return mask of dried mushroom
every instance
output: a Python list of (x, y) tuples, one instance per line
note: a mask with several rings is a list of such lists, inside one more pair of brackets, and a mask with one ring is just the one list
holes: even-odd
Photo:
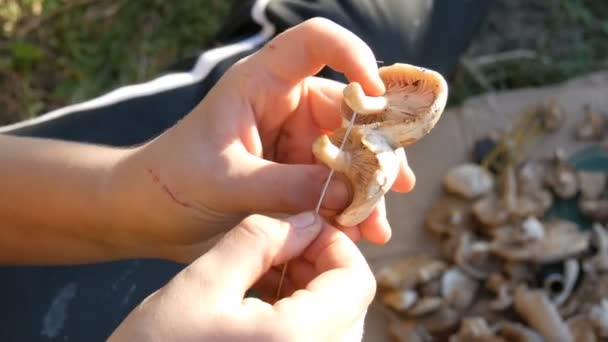
[(605, 222), (608, 221), (608, 199), (591, 199), (581, 198), (579, 201), (579, 208), (582, 214), (587, 217), (595, 221)]
[(466, 200), (452, 196), (445, 196), (439, 200), (437, 204), (430, 211), (425, 221), (427, 229), (441, 238), (458, 234), (469, 227), (472, 223), (471, 206)]
[(391, 308), (398, 312), (403, 313), (407, 313), (414, 305), (418, 299), (418, 295), (416, 291), (406, 289), (404, 290), (394, 290), (387, 293), (383, 296), (383, 302)]
[(520, 286), (515, 289), (514, 302), (514, 308), (532, 328), (536, 329), (547, 341), (573, 341), (570, 330), (559, 314), (556, 307), (549, 299), (544, 291), (538, 290), (531, 290), (524, 286)]
[(590, 244), (589, 233), (580, 231), (576, 225), (567, 221), (559, 220), (555, 220), (545, 224), (546, 228), (544, 237), (538, 241), (522, 244), (516, 241), (511, 242), (497, 241), (490, 246), (492, 252), (501, 257), (513, 261), (529, 261), (539, 263), (548, 263), (563, 260), (580, 254), (587, 250)]
[(578, 182), (577, 175), (574, 169), (569, 165), (565, 159), (564, 152), (558, 148), (555, 153), (551, 166), (546, 175), (545, 182), (553, 191), (558, 198), (567, 199), (574, 197), (578, 191)]
[(578, 171), (577, 176), (580, 187), (581, 194), (582, 198), (592, 200), (597, 200), (605, 190), (607, 180), (606, 173), (602, 172), (582, 171)]
[(608, 272), (608, 234), (605, 229), (602, 225), (598, 223), (594, 223), (592, 228), (594, 236), (593, 240), (595, 244), (597, 249), (597, 253), (592, 257), (584, 261), (584, 268), (587, 272), (598, 273)]
[(479, 165), (471, 163), (467, 163), (456, 166), (448, 171), (443, 180), (443, 185), (446, 191), (453, 194), (461, 196), (467, 199), (472, 199), (486, 194), (491, 191), (494, 185), (494, 180), (492, 174)]
[(562, 109), (559, 105), (557, 99), (553, 98), (546, 103), (541, 105), (539, 109), (541, 120), (542, 126), (546, 131), (551, 132), (555, 132), (560, 129), (563, 125), (564, 119), (564, 114)]
[(450, 342), (499, 342), (507, 342), (503, 337), (496, 336), (494, 331), (482, 317), (470, 317), (462, 320), (460, 328), (457, 334), (452, 336), (449, 341)]
[(553, 303), (559, 307), (565, 303), (572, 293), (579, 276), (580, 267), (578, 261), (575, 259), (569, 259), (564, 262), (564, 270), (563, 275), (559, 273), (551, 274), (545, 279), (544, 286), (545, 290), (550, 296)]
[(347, 128), (346, 126), (339, 129), (330, 136), (322, 135), (313, 143), (313, 153), (319, 160), (332, 169), (345, 174), (350, 181), (353, 191), (353, 201), (335, 220), (342, 226), (355, 226), (368, 217), (384, 195), (392, 186), (397, 176), (399, 164), (395, 149), (413, 144), (430, 132), (439, 119), (446, 105), (448, 88), (445, 80), (439, 73), (406, 64), (395, 64), (378, 70), (387, 90), (383, 96), (375, 97), (366, 96), (359, 83), (353, 82), (346, 86), (343, 92), (343, 99), (347, 106), (358, 114), (342, 150), (340, 150)]
[(500, 273), (492, 273), (486, 281), (486, 287), (497, 296), (493, 301), (489, 303), (489, 307), (493, 310), (501, 311), (509, 308), (512, 304), (513, 300), (512, 295), (513, 287), (511, 282)]
[(543, 338), (538, 332), (519, 323), (507, 322), (501, 322), (496, 325), (497, 334), (505, 339), (510, 342), (543, 342)]
[(441, 307), (443, 302), (442, 298), (438, 297), (423, 297), (416, 302), (412, 307), (407, 310), (408, 315), (414, 317), (423, 316), (427, 315), (436, 311)]
[(474, 279), (473, 279), (456, 267), (453, 267), (442, 274), (440, 293), (448, 305), (460, 311), (467, 309), (472, 303), (476, 294), (478, 286), (478, 282)]
[(585, 105), (584, 109), (584, 114), (581, 120), (577, 123), (576, 130), (576, 137), (580, 140), (600, 140), (604, 137), (606, 128), (606, 118), (600, 113), (591, 110), (591, 108), (589, 105)]
[(417, 255), (408, 257), (392, 264), (382, 267), (376, 274), (376, 279), (380, 287), (395, 289), (410, 289), (419, 284), (427, 282), (440, 276), (447, 266), (443, 261), (424, 255)]
[(487, 227), (496, 227), (505, 224), (509, 218), (509, 213), (502, 200), (494, 194), (490, 194), (473, 203), (473, 212), (480, 223)]

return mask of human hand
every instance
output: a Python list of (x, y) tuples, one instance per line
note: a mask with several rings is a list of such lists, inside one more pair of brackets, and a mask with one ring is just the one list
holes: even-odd
[[(249, 213), (297, 213), (314, 208), (330, 170), (315, 162), (311, 147), (314, 140), (321, 134), (338, 128), (341, 123), (340, 107), (344, 84), (312, 76), (326, 66), (344, 73), (349, 80), (359, 82), (369, 95), (382, 95), (385, 87), (379, 77), (375, 58), (369, 47), (351, 32), (325, 19), (312, 19), (279, 35), (258, 52), (242, 60), (229, 69), (197, 107), (179, 123), (156, 139), (130, 152), (120, 163), (113, 181), (124, 195), (122, 205), (130, 208), (123, 220), (138, 220), (130, 225), (136, 228), (129, 239), (153, 246), (154, 253), (182, 261), (200, 255), (206, 240), (232, 226)], [(372, 215), (351, 232), (379, 245), (388, 241), (391, 232), (383, 202)], [(321, 214), (325, 217), (336, 215), (350, 203), (350, 188), (336, 175), (323, 202)], [(392, 189), (402, 192), (408, 192), (414, 185), (414, 176), (401, 149), (401, 171)]]
[[(186, 268), (167, 284), (136, 307), (110, 337), (109, 341), (203, 341), (207, 340), (280, 341), (350, 341), (361, 340), (365, 313), (375, 294), (376, 285), (372, 272), (356, 246), (343, 232), (324, 223), (322, 219), (310, 211), (282, 220), (257, 215), (248, 217), (225, 235), (212, 249)], [(245, 298), (245, 293), (255, 284), (263, 297), (273, 297), (281, 273), (273, 268), (291, 259), (284, 288), (286, 295), (273, 304), (254, 298)]]

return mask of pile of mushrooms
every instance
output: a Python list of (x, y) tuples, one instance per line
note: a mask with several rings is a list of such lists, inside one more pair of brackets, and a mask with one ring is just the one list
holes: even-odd
[[(551, 157), (523, 160), (492, 171), (478, 163), (468, 162), (448, 170), (442, 181), (444, 193), (427, 215), (425, 226), (441, 247), (441, 255), (412, 255), (382, 267), (376, 273), (378, 285), (378, 300), (398, 319), (391, 324), (391, 335), (398, 341), (601, 341), (608, 340), (608, 199), (606, 172), (577, 171), (569, 164), (562, 150), (557, 149)], [(600, 142), (605, 134), (606, 118), (586, 107), (573, 135), (577, 139)], [(565, 200), (576, 201), (580, 213), (594, 224), (590, 230), (549, 213), (553, 203)], [(537, 112), (546, 133), (550, 134), (560, 129), (563, 114), (553, 101)]]

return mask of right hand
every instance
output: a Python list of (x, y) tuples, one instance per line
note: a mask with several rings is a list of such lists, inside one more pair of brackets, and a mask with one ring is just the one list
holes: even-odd
[[(229, 340), (258, 341), (353, 341), (362, 339), (364, 316), (375, 294), (376, 284), (374, 277), (363, 256), (352, 240), (342, 231), (328, 225), (317, 215), (308, 212), (282, 220), (257, 215), (248, 217), (231, 230), (209, 251), (180, 273), (164, 287), (153, 294), (132, 311), (111, 337), (110, 341), (222, 341)], [(264, 298), (274, 298), (280, 276), (280, 265), (291, 259), (283, 288), (285, 296), (276, 302), (244, 297), (246, 292), (254, 285)]]

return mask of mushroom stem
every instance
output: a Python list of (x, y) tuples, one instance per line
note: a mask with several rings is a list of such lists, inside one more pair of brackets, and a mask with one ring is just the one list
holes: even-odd
[(360, 84), (356, 82), (353, 82), (346, 86), (343, 92), (344, 100), (349, 107), (358, 114), (364, 115), (377, 114), (388, 108), (388, 99), (382, 96), (376, 97), (366, 96)]
[(515, 290), (514, 303), (515, 310), (535, 329), (548, 341), (570, 342), (574, 340), (568, 327), (564, 322), (558, 312), (556, 306), (552, 303), (544, 292), (540, 290), (531, 290), (524, 286), (520, 286)]
[(346, 152), (342, 151), (336, 146), (332, 143), (327, 135), (323, 135), (318, 139), (316, 140), (313, 146), (313, 151), (316, 157), (330, 168), (338, 172), (343, 172), (348, 168), (349, 164), (348, 158)]
[[(579, 274), (580, 268), (577, 260), (573, 258), (565, 261), (564, 264), (564, 273), (563, 277), (560, 276), (556, 281), (561, 284), (562, 290), (558, 293), (552, 299), (553, 303), (559, 307), (563, 305), (571, 295), (576, 283)], [(549, 278), (545, 283), (546, 291), (550, 292), (551, 282)]]

